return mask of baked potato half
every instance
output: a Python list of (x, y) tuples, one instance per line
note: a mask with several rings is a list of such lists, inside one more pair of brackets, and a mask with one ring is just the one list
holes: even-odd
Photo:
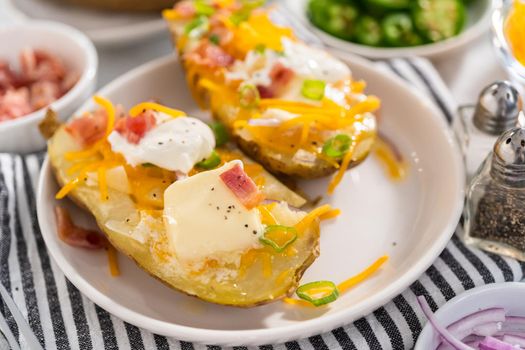
[[(184, 1), (178, 4), (171, 10), (164, 10), (164, 16), (169, 25), (175, 45), (187, 74), (187, 80), (195, 98), (203, 108), (210, 109), (214, 117), (224, 123), (231, 131), (239, 147), (273, 173), (302, 178), (318, 178), (351, 168), (366, 158), (376, 138), (377, 124), (373, 112), (379, 108), (380, 102), (376, 97), (364, 95), (365, 82), (354, 80), (349, 69), (344, 63), (322, 50), (310, 47), (302, 43), (295, 37), (290, 29), (276, 25), (269, 18), (268, 10), (256, 7), (255, 2), (227, 1), (211, 0), (206, 2)], [(332, 187), (341, 179), (338, 175)]]
[[(241, 251), (218, 253), (188, 265), (173, 248), (169, 224), (170, 218), (165, 209), (170, 205), (167, 193), (172, 190), (177, 198), (184, 195), (171, 188), (182, 181), (189, 181), (219, 170), (191, 171), (187, 179), (168, 178), (171, 173), (153, 166), (114, 165), (122, 160), (121, 155), (112, 152), (105, 138), (90, 146), (82, 145), (70, 124), (59, 126), (48, 141), (49, 160), (56, 178), (62, 189), (56, 196), (66, 196), (93, 215), (100, 229), (115, 248), (136, 262), (142, 269), (172, 288), (203, 300), (219, 304), (243, 307), (256, 306), (277, 300), (291, 294), (296, 288), (302, 275), (319, 254), (320, 217), (331, 209), (326, 206), (308, 214), (291, 206), (302, 206), (306, 201), (285, 186), (259, 166), (239, 152), (231, 149), (216, 150), (228, 165), (240, 158), (244, 163), (244, 170), (249, 173), (267, 200), (251, 210), (259, 210), (263, 223), (293, 228), (297, 236), (281, 249), (258, 243)], [(160, 184), (160, 189), (143, 191), (146, 184), (152, 181), (140, 178), (138, 188), (130, 190), (139, 178), (138, 172), (153, 176), (161, 175), (162, 179), (171, 179), (174, 183)], [(195, 183), (194, 190), (196, 198), (205, 190), (206, 182)], [(203, 209), (202, 213), (194, 212), (195, 221), (212, 220)], [(81, 132), (90, 129), (79, 123)], [(191, 206), (195, 203), (188, 199), (186, 206)], [(159, 200), (159, 194), (165, 193), (163, 200)], [(149, 199), (138, 199), (145, 194)], [(217, 232), (221, 232), (220, 227), (216, 225)], [(207, 245), (215, 244), (210, 240)]]

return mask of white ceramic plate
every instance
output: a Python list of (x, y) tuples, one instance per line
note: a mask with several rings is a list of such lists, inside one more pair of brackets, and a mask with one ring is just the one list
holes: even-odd
[[(381, 165), (373, 156), (346, 175), (336, 194), (323, 200), (343, 210), (343, 215), (332, 222), (323, 224), (320, 257), (304, 275), (302, 282), (324, 279), (339, 282), (362, 270), (381, 255), (388, 254), (392, 258), (379, 273), (326, 308), (314, 309), (290, 306), (280, 302), (250, 309), (240, 309), (206, 303), (171, 290), (139, 269), (128, 259), (121, 257), (122, 275), (117, 278), (110, 277), (107, 271), (107, 262), (104, 254), (72, 248), (58, 240), (53, 211), (57, 187), (47, 161), (43, 167), (37, 205), (40, 226), (49, 251), (65, 274), (86, 296), (105, 309), (128, 322), (161, 334), (184, 340), (215, 344), (263, 344), (280, 342), (324, 332), (368, 314), (408, 287), (435, 259), (447, 243), (458, 221), (463, 203), (463, 168), (459, 153), (443, 117), (425, 97), (407, 88), (401, 81), (360, 58), (353, 58), (349, 64), (357, 77), (365, 79), (369, 85), (369, 90), (383, 99), (382, 131), (395, 141), (410, 161), (409, 177), (402, 183), (394, 183), (385, 176)], [(154, 98), (196, 116), (204, 115), (193, 102), (185, 83), (184, 75), (175, 58), (168, 57), (151, 62), (124, 75), (101, 90), (100, 94), (128, 107), (143, 100)], [(308, 182), (304, 187), (310, 194), (324, 193), (329, 179)], [(85, 213), (75, 210), (75, 219), (81, 223), (93, 223)], [(95, 107), (91, 101), (79, 109), (78, 113)]]
[(330, 47), (338, 49), (348, 53), (358, 54), (370, 58), (381, 59), (397, 57), (418, 56), (433, 58), (439, 58), (445, 55), (449, 55), (466, 47), (465, 46), (482, 35), (482, 34), (487, 33), (490, 26), (491, 4), (491, 0), (476, 0), (468, 7), (466, 27), (460, 34), (452, 38), (437, 43), (405, 48), (378, 48), (354, 43), (343, 40), (329, 34), (317, 28), (311, 24), (306, 15), (306, 10), (309, 0), (284, 0), (285, 5), (294, 16), (323, 42)]
[(5, 11), (6, 17), (18, 20), (45, 19), (64, 23), (83, 31), (97, 46), (121, 46), (136, 43), (160, 35), (167, 30), (164, 22), (159, 12), (143, 14), (106, 12), (64, 5), (50, 0), (0, 0), (0, 11)]
[[(518, 282), (491, 284), (476, 288), (470, 290), (457, 296), (450, 300), (434, 314), (442, 326), (447, 326), (460, 319), (468, 315), (481, 310), (497, 307), (506, 309), (509, 316), (525, 316), (525, 304), (523, 300), (525, 293), (525, 283)], [(440, 340), (439, 336), (428, 322), (419, 337), (414, 350), (434, 350), (439, 344)]]

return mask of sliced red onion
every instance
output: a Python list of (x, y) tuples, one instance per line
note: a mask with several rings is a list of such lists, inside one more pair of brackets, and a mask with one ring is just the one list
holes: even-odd
[(479, 349), (482, 350), (513, 350), (520, 349), (508, 343), (502, 341), (493, 337), (486, 337), (484, 340), (479, 343)]
[(503, 342), (508, 343), (513, 345), (517, 345), (521, 347), (521, 348), (525, 348), (525, 337), (518, 336), (514, 335), (504, 335), (502, 339)]
[(458, 339), (462, 339), (472, 334), (484, 336), (493, 335), (501, 329), (501, 322), (506, 321), (506, 311), (502, 308), (492, 308), (490, 309), (482, 310), (469, 315), (460, 319), (447, 327), (447, 329), (452, 335)]
[(453, 347), (458, 350), (472, 350), (475, 349), (465, 344), (456, 338), (445, 328), (441, 325), (439, 323), (435, 317), (428, 304), (424, 296), (418, 296), (417, 299), (420, 306), (423, 312), (436, 331), (436, 332), (440, 334), (443, 339)]
[(505, 334), (510, 333), (520, 333), (525, 335), (525, 317), (515, 316), (507, 316), (504, 323), (502, 324), (501, 333)]

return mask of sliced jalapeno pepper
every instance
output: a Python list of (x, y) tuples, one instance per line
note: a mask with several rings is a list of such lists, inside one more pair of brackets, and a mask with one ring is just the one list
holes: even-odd
[(449, 38), (458, 34), (462, 29), (464, 25), (466, 16), (464, 4), (459, 0), (417, 0), (413, 10), (413, 17), (415, 26), (421, 35), (427, 40), (431, 42), (437, 42)]
[(311, 0), (308, 9), (308, 14), (313, 24), (319, 28), (333, 35), (350, 41), (354, 35), (356, 21), (359, 15), (359, 8), (353, 1), (329, 0)]
[(407, 14), (403, 13), (395, 13), (386, 16), (381, 23), (385, 41), (388, 45), (397, 47), (418, 45), (422, 43), (421, 39), (415, 31), (411, 17)]
[(370, 16), (363, 16), (357, 21), (355, 33), (355, 37), (356, 41), (362, 44), (372, 46), (379, 46), (383, 39), (383, 35), (380, 24), (376, 19)]

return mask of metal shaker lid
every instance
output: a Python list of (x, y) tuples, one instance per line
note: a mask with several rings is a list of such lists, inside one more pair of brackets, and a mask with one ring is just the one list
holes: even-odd
[(522, 101), (518, 91), (509, 81), (496, 81), (483, 89), (479, 96), (474, 115), (473, 121), (475, 126), (483, 132), (494, 135), (498, 135), (510, 128), (517, 125), (519, 114), (522, 108)]
[(510, 186), (519, 187), (525, 187), (525, 128), (518, 127), (506, 131), (499, 137), (494, 146), (491, 168), (491, 175), (498, 180)]

